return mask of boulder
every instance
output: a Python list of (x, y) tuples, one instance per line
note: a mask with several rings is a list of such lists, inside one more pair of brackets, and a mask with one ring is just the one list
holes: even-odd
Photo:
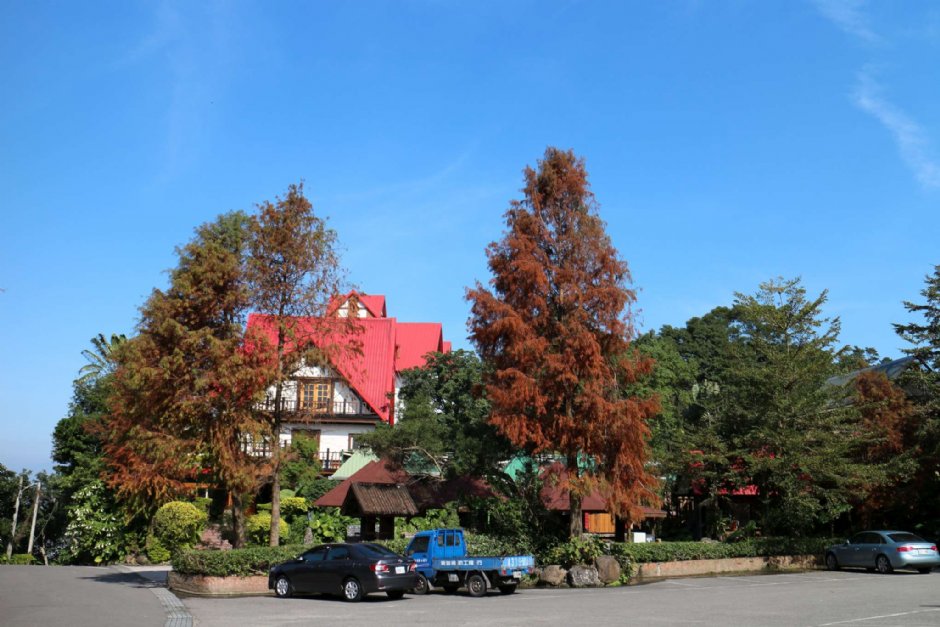
[(593, 566), (581, 565), (577, 565), (572, 567), (568, 573), (567, 579), (570, 586), (575, 588), (590, 587), (596, 587), (601, 585), (597, 569)]
[(542, 584), (552, 586), (558, 586), (564, 583), (568, 574), (566, 570), (560, 566), (556, 565), (550, 565), (542, 568), (539, 577), (539, 583)]
[(595, 565), (599, 580), (604, 584), (609, 584), (620, 580), (621, 573), (621, 568), (616, 558), (609, 556), (599, 556), (595, 561)]

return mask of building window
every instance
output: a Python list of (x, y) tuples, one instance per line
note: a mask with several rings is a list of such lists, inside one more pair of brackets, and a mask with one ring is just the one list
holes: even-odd
[(300, 408), (306, 410), (316, 413), (327, 413), (330, 411), (332, 402), (332, 382), (328, 380), (304, 380), (299, 382), (299, 394)]

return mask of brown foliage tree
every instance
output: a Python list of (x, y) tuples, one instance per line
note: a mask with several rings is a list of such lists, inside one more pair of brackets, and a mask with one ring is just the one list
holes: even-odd
[(492, 406), (491, 421), (510, 441), (533, 452), (560, 452), (566, 459), (571, 518), (570, 535), (582, 534), (581, 499), (595, 489), (601, 489), (613, 513), (637, 521), (642, 505), (656, 502), (656, 479), (646, 471), (648, 420), (658, 412), (658, 399), (631, 396), (624, 390), (652, 371), (653, 361), (638, 354), (629, 345), (633, 331), (629, 306), (636, 300), (626, 262), (620, 259), (597, 212), (583, 160), (568, 151), (548, 148), (537, 170), (525, 168), (524, 200), (512, 201), (506, 215), (507, 233), (487, 248), (492, 291), (478, 284), (466, 294), (473, 307), (468, 325), (472, 339), (487, 366), (486, 387)]
[(290, 186), (286, 195), (275, 203), (265, 202), (258, 206), (258, 212), (251, 222), (250, 255), (248, 259), (248, 288), (253, 309), (264, 317), (266, 326), (273, 327), (273, 338), (263, 333), (252, 339), (252, 352), (271, 366), (268, 376), (274, 395), (268, 410), (261, 412), (271, 443), (272, 456), (269, 480), (272, 485), (272, 507), (270, 544), (275, 547), (279, 542), (280, 506), (280, 467), (283, 461), (283, 453), (278, 445), (284, 419), (284, 384), (302, 363), (326, 365), (340, 357), (338, 353), (360, 349), (354, 338), (359, 330), (355, 317), (342, 318), (326, 315), (331, 298), (340, 292), (342, 277), (336, 243), (336, 233), (327, 227), (325, 220), (314, 214), (312, 205), (304, 195), (302, 184)]
[(149, 514), (163, 503), (186, 493), (188, 482), (203, 478), (202, 473), (211, 469), (211, 477), (233, 493), (236, 545), (243, 544), (244, 532), (241, 495), (255, 489), (261, 469), (257, 460), (247, 454), (242, 443), (243, 434), (260, 430), (251, 410), (269, 378), (270, 366), (262, 356), (243, 350), (244, 315), (249, 302), (244, 280), (244, 256), (247, 234), (247, 216), (233, 212), (199, 228), (193, 241), (178, 251), (179, 265), (171, 274), (168, 290), (155, 290), (142, 308), (138, 334), (119, 349), (109, 416), (104, 425), (104, 452), (110, 468), (109, 483), (140, 514)]
[(904, 511), (917, 502), (915, 497), (919, 487), (918, 482), (910, 482), (916, 470), (920, 449), (917, 441), (915, 420), (916, 410), (904, 391), (895, 385), (882, 372), (868, 371), (858, 375), (854, 382), (856, 394), (855, 402), (861, 416), (862, 426), (869, 444), (862, 453), (864, 462), (871, 465), (884, 465), (887, 469), (886, 480), (877, 484), (866, 486), (866, 498), (859, 506), (859, 513), (866, 526), (882, 526), (895, 518), (908, 519), (912, 512)]

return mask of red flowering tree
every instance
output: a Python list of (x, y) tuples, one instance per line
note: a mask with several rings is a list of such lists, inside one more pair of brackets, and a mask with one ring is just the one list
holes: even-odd
[(548, 147), (538, 169), (526, 168), (523, 200), (512, 201), (506, 216), (507, 230), (502, 239), (489, 245), (487, 255), (492, 276), (489, 289), (479, 283), (466, 294), (473, 307), (468, 324), (472, 339), (487, 367), (485, 382), (492, 409), (490, 421), (515, 445), (534, 453), (555, 451), (565, 457), (571, 517), (570, 536), (582, 534), (582, 499), (596, 489), (606, 496), (611, 512), (631, 520), (640, 519), (642, 505), (656, 503), (656, 480), (646, 469), (649, 430), (646, 422), (658, 412), (658, 399), (631, 395), (624, 391), (651, 371), (654, 363), (631, 349), (632, 328), (630, 306), (636, 299), (627, 265), (617, 254), (600, 218), (583, 161), (571, 152)]

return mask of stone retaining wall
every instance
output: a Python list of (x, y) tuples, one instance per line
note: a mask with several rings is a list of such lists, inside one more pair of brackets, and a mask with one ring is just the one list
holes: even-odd
[(738, 573), (766, 570), (802, 570), (815, 568), (822, 563), (820, 557), (813, 555), (785, 556), (691, 560), (669, 562), (636, 564), (636, 572), (633, 579), (640, 580), (662, 578), (697, 576), (726, 573)]
[(217, 577), (193, 575), (185, 575), (172, 571), (168, 573), (167, 585), (170, 590), (187, 594), (211, 596), (243, 595), (254, 594), (262, 595), (273, 594), (268, 588), (268, 579), (267, 575), (251, 576), (243, 576)]

